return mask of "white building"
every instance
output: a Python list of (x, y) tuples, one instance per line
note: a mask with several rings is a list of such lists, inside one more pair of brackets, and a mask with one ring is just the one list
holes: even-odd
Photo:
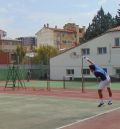
[(81, 78), (82, 76), (82, 69), (85, 77), (93, 77), (93, 76), (90, 72), (88, 66), (89, 65), (84, 59), (82, 62), (82, 56), (86, 55), (88, 57), (94, 62), (107, 70), (111, 76), (113, 76), (118, 77), (120, 74), (120, 26), (118, 27), (117, 27), (107, 31), (107, 32), (100, 36), (89, 41), (74, 48), (70, 49), (63, 53), (53, 58), (51, 58), (50, 63), (50, 79), (53, 80), (62, 80), (64, 76), (74, 76), (74, 78)]

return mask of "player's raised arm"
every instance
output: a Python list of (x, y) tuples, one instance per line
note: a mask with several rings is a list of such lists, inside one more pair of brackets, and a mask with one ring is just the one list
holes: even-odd
[(83, 58), (87, 60), (87, 62), (88, 62), (93, 65), (94, 64), (88, 57), (84, 56)]

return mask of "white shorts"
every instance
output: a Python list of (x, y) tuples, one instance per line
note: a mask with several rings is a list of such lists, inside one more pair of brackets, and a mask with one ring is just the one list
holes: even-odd
[(111, 77), (107, 76), (107, 79), (103, 81), (100, 81), (100, 83), (98, 89), (104, 89), (108, 87), (110, 87), (111, 83), (110, 78)]

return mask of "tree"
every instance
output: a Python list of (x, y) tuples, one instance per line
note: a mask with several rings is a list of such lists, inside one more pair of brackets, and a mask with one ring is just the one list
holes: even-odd
[(115, 24), (114, 19), (110, 13), (108, 12), (106, 15), (106, 19), (105, 17), (106, 21), (106, 29), (110, 29), (110, 28), (114, 27)]
[(23, 46), (19, 45), (16, 47), (16, 52), (14, 54), (15, 58), (15, 62), (18, 64), (21, 64), (22, 63), (26, 53), (26, 50)]
[(120, 9), (118, 9), (117, 13), (118, 13), (115, 17), (115, 24), (116, 26), (120, 26)]
[(113, 27), (114, 23), (114, 21), (110, 13), (108, 12), (109, 13), (105, 14), (103, 8), (101, 7), (99, 11), (98, 10), (97, 14), (93, 19), (91, 25), (89, 22), (89, 25), (84, 36), (84, 41), (90, 40), (91, 39), (103, 33), (109, 29)]
[(33, 59), (32, 62), (37, 64), (38, 63), (46, 65), (50, 64), (49, 63), (50, 58), (56, 56), (57, 54), (57, 49), (52, 46), (48, 45), (40, 45), (40, 47), (35, 50), (37, 54), (36, 55)]

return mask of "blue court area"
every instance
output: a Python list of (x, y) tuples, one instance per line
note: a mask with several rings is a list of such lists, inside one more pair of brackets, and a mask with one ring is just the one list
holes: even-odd
[[(99, 82), (86, 82), (82, 83), (81, 81), (56, 81), (42, 80), (43, 81), (39, 80), (30, 80), (29, 82), (26, 80), (21, 80), (23, 86), (30, 87), (35, 87), (48, 88), (46, 87), (55, 88), (75, 88), (82, 89), (82, 87), (85, 89), (97, 89), (99, 84)], [(118, 82), (115, 82), (111, 83), (111, 85), (112, 89), (116, 90), (120, 90), (120, 83)], [(6, 81), (0, 81), (0, 86), (4, 86), (3, 87), (6, 85)], [(16, 87), (21, 86), (20, 82), (18, 81), (16, 81)], [(13, 82), (8, 82), (8, 88), (9, 86), (11, 87), (13, 86)]]

